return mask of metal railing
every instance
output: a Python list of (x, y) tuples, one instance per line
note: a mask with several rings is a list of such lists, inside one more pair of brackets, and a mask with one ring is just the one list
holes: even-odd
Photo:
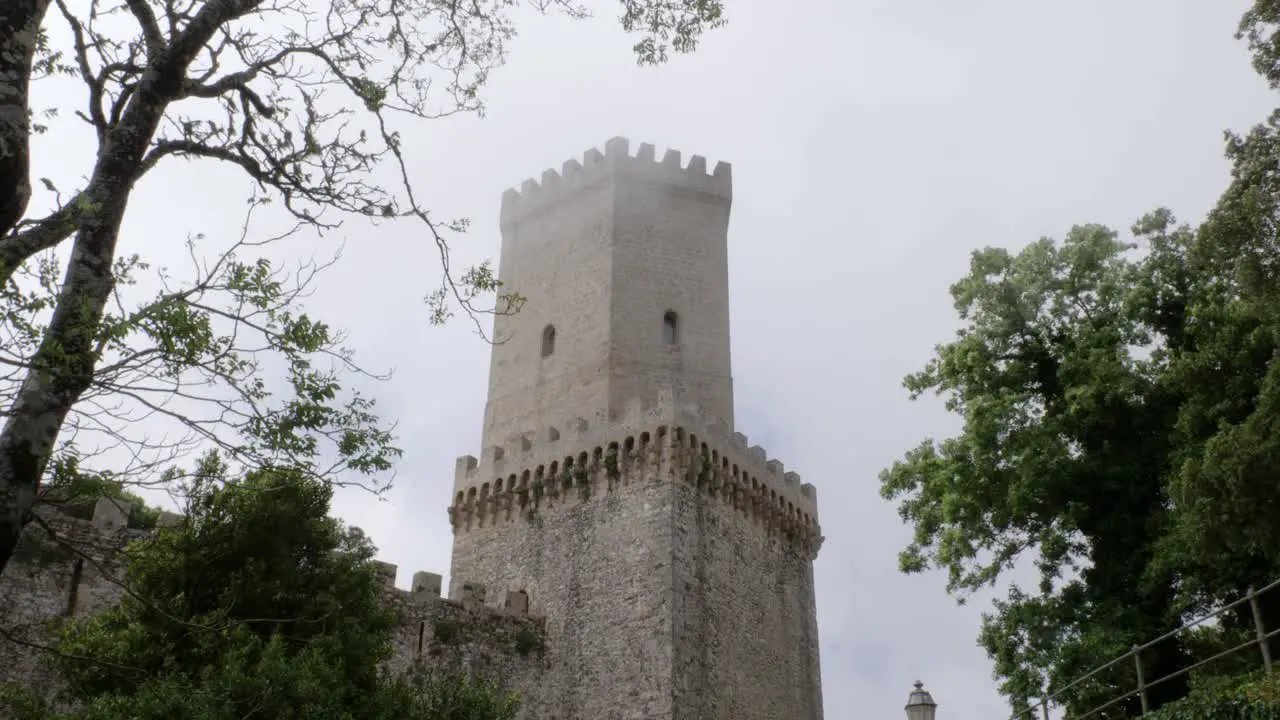
[[(1096, 667), (1055, 692), (1041, 697), (1038, 706), (1033, 705), (1012, 715), (1010, 720), (1035, 720), (1038, 715), (1041, 720), (1052, 720), (1049, 708), (1062, 705), (1061, 701), (1074, 689), (1127, 661), (1133, 662), (1133, 674), (1136, 679), (1135, 687), (1079, 715), (1067, 715), (1065, 720), (1084, 720), (1095, 717), (1118, 704), (1137, 696), (1140, 700), (1141, 713), (1145, 715), (1150, 709), (1148, 693), (1153, 688), (1254, 646), (1259, 647), (1263, 670), (1269, 677), (1272, 673), (1272, 658), (1269, 640), (1280, 634), (1280, 628), (1269, 631), (1265, 628), (1258, 597), (1270, 591), (1280, 591), (1280, 578), (1257, 591), (1252, 588), (1240, 598), (1141, 645), (1134, 645), (1130, 650), (1106, 663)], [(1246, 602), (1250, 605), (1254, 629), (1252, 638), (1159, 678), (1146, 680), (1142, 654), (1158, 644), (1203, 625), (1239, 607)]]

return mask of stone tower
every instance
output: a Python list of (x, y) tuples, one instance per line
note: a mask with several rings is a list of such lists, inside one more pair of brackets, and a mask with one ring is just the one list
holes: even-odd
[(452, 559), (455, 598), (501, 591), (546, 619), (546, 681), (525, 696), (524, 716), (532, 720), (822, 720), (822, 707), (812, 563), (821, 544), (816, 490), (734, 430), (730, 352), (727, 234), (732, 194), (730, 165), (720, 162), (710, 174), (699, 155), (682, 168), (680, 153), (669, 150), (660, 162), (646, 143), (631, 157), (626, 139), (614, 138), (605, 145), (502, 196), (500, 276), (506, 287), (528, 298), (520, 314), (497, 318), (481, 457), (465, 456), (458, 460), (450, 515), (455, 534)]

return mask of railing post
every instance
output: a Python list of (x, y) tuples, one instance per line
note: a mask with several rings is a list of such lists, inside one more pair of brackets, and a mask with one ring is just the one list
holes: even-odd
[(1258, 644), (1260, 648), (1266, 673), (1269, 677), (1272, 673), (1272, 661), (1267, 634), (1257, 596), (1252, 586), (1249, 586), (1247, 595), (1253, 616)]
[(1048, 700), (1047, 696), (1042, 696), (1041, 703), (1042, 716), (1042, 720), (1050, 720), (1050, 716)]
[(1149, 712), (1149, 702), (1146, 690), (1145, 679), (1139, 645), (1132, 645), (1132, 652), (1134, 659), (1138, 685), (1138, 691), (1141, 703), (1141, 713), (1144, 715)]

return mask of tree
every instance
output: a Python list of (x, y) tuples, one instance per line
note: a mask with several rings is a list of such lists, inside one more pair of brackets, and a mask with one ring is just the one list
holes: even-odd
[[(949, 591), (964, 594), (993, 582), (1020, 557), (1033, 556), (1042, 578), (1034, 593), (1015, 586), (985, 619), (980, 640), (995, 661), (1004, 692), (1019, 706), (1049, 688), (1061, 688), (1111, 658), (1280, 577), (1280, 525), (1275, 522), (1280, 460), (1280, 253), (1276, 230), (1280, 144), (1275, 117), (1243, 137), (1229, 136), (1234, 181), (1199, 229), (1176, 226), (1170, 213), (1157, 211), (1135, 226), (1136, 245), (1117, 243), (1115, 232), (1096, 226), (1074, 228), (1061, 245), (1042, 240), (1015, 255), (992, 248), (975, 253), (970, 275), (952, 288), (965, 327), (954, 342), (939, 347), (930, 366), (905, 381), (914, 398), (930, 390), (947, 395), (947, 407), (965, 419), (962, 435), (939, 443), (927, 441), (882, 475), (884, 497), (901, 500), (900, 514), (915, 526), (915, 540), (901, 556), (907, 573), (935, 566), (949, 570)], [(1165, 642), (1144, 655), (1148, 679), (1161, 677), (1228, 647), (1254, 621), (1246, 604), (1225, 617), (1220, 637), (1203, 634)], [(1134, 679), (1123, 675), (1076, 686), (1066, 701), (1078, 713), (1119, 695)], [(1151, 698), (1158, 705), (1184, 697), (1189, 687), (1185, 678), (1161, 684)], [(1280, 627), (1280, 591), (1260, 597), (1265, 627)]]
[[(1277, 220), (1280, 216), (1280, 186), (1275, 173), (1280, 164), (1280, 115), (1275, 114), (1243, 136), (1228, 133), (1227, 153), (1233, 164), (1233, 180), (1200, 229), (1188, 258), (1188, 272), (1194, 281), (1188, 314), (1186, 350), (1171, 357), (1170, 376), (1185, 392), (1174, 437), (1178, 447), (1177, 465), (1167, 481), (1173, 521), (1162, 544), (1163, 562), (1181, 573), (1182, 591), (1189, 603), (1204, 610), (1242, 596), (1250, 586), (1261, 587), (1280, 577), (1280, 528), (1276, 492), (1280, 485), (1280, 289), (1280, 247), (1277, 243)], [(1265, 623), (1271, 628), (1280, 627), (1280, 591), (1260, 596)], [(1246, 607), (1237, 622), (1249, 626), (1253, 622)]]
[(184, 522), (129, 546), (126, 585), (130, 590), (117, 606), (67, 623), (52, 657), (76, 712), (53, 714), (33, 691), (8, 690), (8, 712), (35, 720), (136, 720), (337, 717), (422, 720), (511, 720), (518, 706), (516, 699), (488, 684), (442, 675), (414, 679), (390, 677), (381, 666), (392, 652), (392, 616), (383, 604), (372, 560), (375, 550), (363, 534), (328, 516), (332, 486), (303, 473), (280, 469), (254, 471), (241, 479), (227, 481), (225, 465), (209, 455), (194, 474)]
[[(1059, 687), (1098, 663), (1173, 627), (1173, 578), (1152, 570), (1154, 543), (1164, 515), (1163, 483), (1170, 456), (1167, 437), (1178, 410), (1177, 394), (1164, 385), (1161, 369), (1178, 332), (1177, 266), (1189, 236), (1165, 213), (1155, 213), (1134, 230), (1147, 241), (1148, 255), (1139, 261), (1125, 257), (1131, 247), (1103, 226), (1073, 227), (1060, 246), (1046, 238), (1015, 254), (993, 248), (975, 252), (969, 276), (951, 288), (964, 326), (955, 341), (941, 346), (927, 368), (905, 380), (914, 398), (930, 390), (947, 395), (947, 408), (965, 418), (962, 435), (938, 443), (928, 440), (881, 475), (886, 499), (903, 498), (899, 513), (915, 526), (915, 539), (900, 560), (907, 573), (938, 565), (949, 572), (948, 590), (961, 596), (993, 582), (1013, 563), (1030, 552), (1042, 576), (1035, 593), (1015, 587), (985, 620), (980, 640), (995, 661), (1003, 692), (1018, 706), (1043, 693), (1042, 677)], [(1149, 660), (1154, 674), (1164, 675), (1182, 665), (1182, 649), (1173, 645)], [(1156, 705), (1186, 693), (1176, 680), (1154, 692)], [(1111, 687), (1080, 688), (1078, 703), (1087, 703)]]
[[(1096, 226), (1075, 227), (1060, 245), (1044, 239), (1016, 254), (990, 248), (974, 253), (970, 275), (951, 289), (965, 327), (924, 369), (905, 380), (913, 398), (931, 390), (946, 396), (948, 409), (964, 417), (962, 434), (941, 442), (927, 441), (882, 474), (882, 492), (915, 528), (914, 540), (900, 557), (904, 572), (946, 567), (950, 591), (960, 596), (994, 581), (1019, 558), (1033, 559), (1041, 574), (1038, 588), (1013, 587), (985, 618), (980, 637), (1015, 708), (1046, 691), (1060, 690), (1115, 657), (1280, 576), (1280, 523), (1275, 522), (1280, 460), (1280, 224), (1280, 116), (1279, 112), (1244, 136), (1227, 134), (1233, 181), (1200, 227), (1178, 226), (1166, 210), (1150, 214), (1133, 228), (1137, 243), (1119, 243), (1111, 230)], [(1164, 641), (1142, 655), (1148, 682), (1212, 657), (1254, 631), (1248, 604), (1224, 615), (1220, 625)], [(1241, 21), (1240, 36), (1248, 39), (1258, 71), (1280, 88), (1280, 1), (1259, 0)], [(1062, 700), (1074, 713), (1084, 712), (1135, 687), (1127, 663), (1066, 690)], [(1154, 687), (1150, 698), (1157, 707), (1185, 697), (1191, 685), (1185, 675)], [(1265, 627), (1280, 627), (1280, 591), (1260, 597)], [(1137, 698), (1131, 698), (1118, 712), (1136, 715)]]
[[(265, 259), (237, 255), (262, 244), (247, 237), (211, 260), (193, 249), (194, 280), (127, 309), (115, 307), (119, 293), (147, 263), (121, 251), (119, 232), (134, 185), (155, 166), (178, 159), (237, 167), (258, 189), (252, 204), (272, 201), (306, 230), (329, 230), (347, 218), (418, 221), (440, 252), (442, 284), (427, 297), (434, 320), (443, 321), (459, 309), (471, 316), (516, 310), (520, 298), (502, 291), (488, 263), (459, 271), (450, 264), (448, 237), (466, 224), (436, 219), (415, 195), (394, 119), (426, 119), (482, 109), (480, 92), (489, 73), (505, 60), (505, 43), (514, 33), (512, 0), (333, 0), (321, 6), (296, 0), (13, 0), (0, 6), (0, 277), (9, 374), (0, 388), (6, 419), (0, 433), (0, 569), (10, 556), (66, 425), (99, 431), (128, 450), (160, 453), (138, 463), (147, 476), (174, 458), (127, 432), (135, 420), (114, 416), (117, 402), (164, 414), (154, 396), (181, 397), (191, 381), (216, 386), (219, 392), (185, 400), (214, 408), (212, 421), (168, 411), (200, 444), (217, 443), (252, 467), (270, 460), (305, 468), (325, 460), (370, 476), (387, 470), (396, 448), (366, 400), (340, 391), (339, 373), (359, 372), (330, 328), (294, 310), (297, 293)], [(34, 83), (50, 78), (79, 79), (86, 103), (75, 112), (96, 134), (98, 151), (82, 187), (63, 193), (47, 178), (38, 183), (54, 205), (48, 215), (32, 216), (31, 134), (44, 130), (31, 106)], [(723, 23), (721, 0), (622, 0), (622, 26), (641, 35), (635, 49), (641, 63), (661, 63), (669, 52), (691, 52), (704, 30)], [(263, 351), (283, 356), (293, 391), (282, 399), (272, 394), (259, 371), (257, 356)], [(531, 0), (531, 6), (581, 16), (586, 10), (566, 0)], [(386, 164), (396, 185), (383, 185), (374, 171)], [(93, 449), (63, 447), (80, 460)], [(156, 369), (167, 386), (147, 385)], [(257, 344), (239, 344), (243, 332), (255, 336)], [(338, 369), (317, 369), (316, 362), (334, 362)], [(334, 477), (316, 466), (316, 477)]]

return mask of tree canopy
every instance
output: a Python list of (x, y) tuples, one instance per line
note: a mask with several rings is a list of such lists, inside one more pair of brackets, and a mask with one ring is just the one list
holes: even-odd
[(192, 476), (185, 522), (130, 545), (124, 586), (129, 589), (118, 606), (67, 623), (51, 657), (76, 712), (54, 713), (33, 690), (8, 689), (9, 715), (27, 720), (229, 720), (247, 717), (439, 720), (510, 720), (518, 707), (518, 699), (482, 681), (447, 676), (391, 677), (382, 666), (392, 652), (392, 616), (382, 601), (372, 560), (375, 550), (363, 534), (328, 516), (332, 487), (301, 472), (261, 469), (231, 481), (217, 456), (209, 456)]
[[(1101, 225), (1077, 225), (1060, 241), (1043, 239), (1015, 252), (990, 247), (973, 253), (969, 274), (950, 289), (963, 326), (954, 340), (939, 346), (927, 366), (904, 381), (912, 397), (937, 392), (964, 422), (958, 437), (923, 442), (881, 475), (882, 493), (914, 528), (914, 540), (901, 555), (902, 570), (946, 569), (949, 591), (961, 597), (993, 583), (1017, 562), (1033, 562), (1041, 577), (1035, 588), (1015, 587), (985, 617), (979, 640), (993, 659), (1002, 690), (1016, 708), (1204, 612), (1280, 576), (1280, 530), (1276, 510), (1280, 476), (1280, 248), (1277, 241), (1280, 153), (1280, 116), (1275, 115), (1242, 136), (1226, 136), (1233, 180), (1200, 226), (1179, 225), (1166, 209), (1150, 213), (1133, 226), (1131, 242)], [(1258, 1), (1241, 22), (1258, 68), (1275, 85), (1279, 2)], [(1143, 656), (1147, 680), (1172, 673), (1223, 648), (1200, 637), (1163, 642)], [(1079, 684), (1064, 699), (1073, 712), (1087, 710), (1134, 687), (1132, 676)], [(1186, 675), (1151, 690), (1155, 707), (1179, 699), (1190, 691)], [(1280, 628), (1280, 591), (1261, 599), (1267, 628)], [(1247, 605), (1216, 632), (1227, 634), (1252, 621)], [(1120, 711), (1137, 714), (1137, 697)]]

